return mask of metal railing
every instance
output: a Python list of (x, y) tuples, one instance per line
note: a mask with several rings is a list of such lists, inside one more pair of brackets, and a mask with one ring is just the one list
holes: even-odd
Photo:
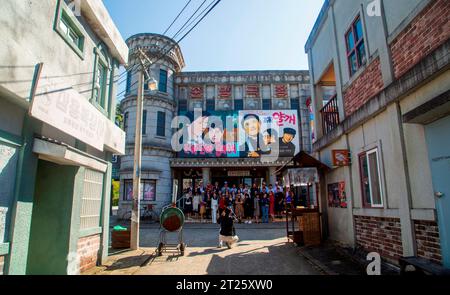
[(339, 113), (338, 106), (337, 97), (335, 94), (328, 102), (320, 111), (322, 119), (322, 127), (323, 135), (324, 135), (335, 129), (340, 122), (339, 117)]

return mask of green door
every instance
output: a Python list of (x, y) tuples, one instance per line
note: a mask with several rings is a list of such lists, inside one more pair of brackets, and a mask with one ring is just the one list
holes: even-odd
[(437, 211), (443, 261), (444, 266), (450, 268), (450, 116), (448, 116), (425, 126), (426, 137), (430, 161), (434, 191), (435, 191), (436, 207)]

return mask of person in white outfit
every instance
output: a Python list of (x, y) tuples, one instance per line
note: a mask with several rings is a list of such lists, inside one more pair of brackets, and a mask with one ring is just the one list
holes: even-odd
[(214, 193), (212, 198), (211, 201), (211, 209), (212, 223), (217, 223), (217, 217), (218, 205), (218, 201), (219, 201), (216, 193)]

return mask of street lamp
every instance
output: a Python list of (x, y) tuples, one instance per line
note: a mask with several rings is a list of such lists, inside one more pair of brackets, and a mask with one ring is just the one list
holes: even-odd
[(144, 83), (147, 83), (149, 90), (153, 91), (157, 90), (158, 84), (147, 69), (152, 63), (141, 48), (138, 51), (138, 57), (140, 61), (140, 66), (138, 82), (138, 92), (136, 102), (136, 120), (135, 141), (134, 154), (133, 177), (133, 198), (131, 220), (131, 235), (130, 248), (134, 250), (139, 249), (139, 238), (140, 216), (140, 198), (141, 192), (140, 188), (141, 180), (141, 169), (142, 147), (142, 132), (143, 110)]

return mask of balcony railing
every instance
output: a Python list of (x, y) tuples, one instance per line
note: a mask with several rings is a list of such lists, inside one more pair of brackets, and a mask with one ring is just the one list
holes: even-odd
[(329, 101), (320, 111), (322, 119), (322, 130), (324, 135), (335, 129), (340, 122), (339, 119), (339, 113), (337, 101), (337, 96), (332, 97)]

